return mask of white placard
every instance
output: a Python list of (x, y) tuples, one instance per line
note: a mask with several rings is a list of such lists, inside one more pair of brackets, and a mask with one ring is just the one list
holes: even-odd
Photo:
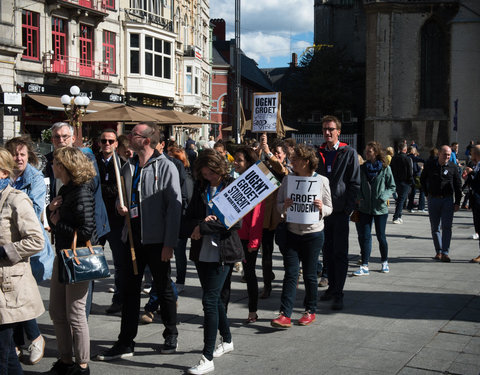
[(5, 92), (4, 95), (4, 104), (7, 105), (22, 105), (22, 100), (21, 93), (13, 93)]
[(259, 161), (248, 169), (238, 178), (219, 193), (210, 203), (214, 213), (227, 228), (231, 227), (240, 220), (258, 204), (279, 187), (280, 183), (266, 167), (264, 164)]
[(288, 175), (287, 196), (292, 199), (294, 203), (287, 210), (287, 217), (286, 221), (291, 223), (306, 224), (313, 224), (319, 222), (319, 211), (315, 206), (313, 202), (317, 199), (321, 199), (322, 193), (322, 182), (320, 176), (312, 177), (305, 177), (290, 175)]
[(252, 132), (276, 132), (279, 115), (280, 96), (280, 92), (274, 92), (272, 93), (254, 93), (253, 96), (252, 125)]

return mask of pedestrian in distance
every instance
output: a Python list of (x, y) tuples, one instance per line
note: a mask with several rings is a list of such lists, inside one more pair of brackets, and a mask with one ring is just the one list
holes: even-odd
[(402, 214), (405, 202), (406, 202), (411, 187), (414, 182), (413, 175), (413, 164), (411, 159), (407, 155), (407, 144), (403, 142), (398, 145), (398, 153), (393, 156), (390, 165), (395, 182), (396, 188), (396, 206), (392, 222), (395, 224), (403, 224)]
[(358, 201), (358, 209), (360, 213), (360, 220), (356, 224), (358, 239), (361, 251), (361, 263), (360, 269), (352, 273), (355, 276), (362, 276), (369, 275), (369, 262), (372, 246), (372, 223), (375, 223), (375, 230), (380, 249), (382, 266), (381, 267), (381, 273), (389, 273), (388, 254), (388, 245), (386, 235), (386, 226), (388, 215), (388, 208), (387, 203), (395, 189), (394, 179), (390, 168), (386, 163), (380, 144), (374, 141), (368, 143), (365, 149), (366, 162), (360, 168), (360, 174), (361, 180), (360, 189), (357, 197)]
[(449, 256), (452, 233), (452, 227), (454, 212), (459, 211), (461, 196), (461, 179), (458, 170), (457, 165), (450, 161), (451, 154), (451, 150), (449, 146), (445, 145), (441, 147), (437, 158), (428, 160), (421, 175), (421, 183), (428, 200), (429, 216), (432, 237), (436, 254), (434, 259), (444, 262), (450, 262), (451, 260)]

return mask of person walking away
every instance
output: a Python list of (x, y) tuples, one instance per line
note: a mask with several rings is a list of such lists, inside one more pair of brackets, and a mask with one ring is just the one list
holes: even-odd
[(390, 165), (395, 182), (396, 188), (396, 195), (397, 193), (395, 210), (392, 223), (397, 224), (403, 224), (402, 214), (403, 208), (409, 193), (411, 185), (413, 184), (413, 164), (411, 159), (407, 157), (407, 147), (406, 143), (400, 143), (397, 154), (393, 156)]
[(333, 300), (331, 307), (334, 311), (343, 309), (343, 290), (348, 270), (348, 246), (349, 218), (355, 207), (356, 198), (360, 187), (360, 173), (357, 152), (346, 144), (339, 141), (341, 130), (341, 122), (334, 116), (329, 116), (322, 117), (322, 129), (325, 142), (319, 149), (319, 164), (317, 172), (329, 179), (331, 193), (333, 205), (333, 213), (325, 219), (325, 242), (323, 248), (324, 258), (328, 272), (329, 288), (320, 296), (321, 301)]
[(44, 311), (43, 302), (31, 269), (28, 263), (31, 256), (43, 250), (44, 246), (44, 238), (41, 226), (36, 215), (31, 202), (25, 193), (11, 187), (11, 185), (15, 163), (10, 153), (5, 148), (0, 148), (0, 232), (0, 300), (4, 301), (0, 313), (0, 374), (22, 375), (23, 371), (16, 352), (13, 336), (14, 327), (19, 322), (31, 321), (40, 316)]
[[(95, 198), (94, 194), (95, 186), (94, 179), (96, 172), (91, 162), (79, 149), (72, 147), (62, 147), (55, 150), (53, 156), (53, 171), (55, 178), (60, 180), (62, 184), (57, 196), (53, 199), (47, 207), (47, 215), (50, 226), (55, 234), (56, 254), (50, 288), (50, 299), (49, 312), (54, 326), (57, 346), (60, 356), (48, 373), (52, 375), (73, 374), (89, 375), (90, 371), (88, 365), (90, 358), (90, 339), (86, 313), (87, 296), (90, 282), (86, 281), (73, 284), (65, 284), (62, 278), (60, 252), (64, 249), (70, 249), (76, 235), (78, 247), (85, 246), (88, 240), (93, 245), (98, 243), (95, 219)], [(72, 362), (73, 355), (77, 361)]]
[(360, 214), (360, 220), (356, 225), (361, 253), (361, 263), (360, 269), (352, 273), (355, 276), (360, 276), (369, 275), (369, 262), (372, 246), (372, 236), (371, 231), (373, 221), (375, 224), (375, 229), (380, 251), (382, 264), (381, 269), (382, 273), (389, 273), (388, 254), (388, 245), (386, 235), (386, 226), (388, 215), (388, 208), (387, 203), (390, 197), (395, 192), (395, 185), (393, 176), (389, 166), (386, 165), (385, 159), (382, 151), (381, 146), (378, 142), (373, 141), (368, 143), (365, 149), (365, 153), (366, 161), (360, 168), (361, 183), (359, 192), (357, 197)]
[(434, 259), (444, 262), (450, 262), (451, 260), (449, 256), (452, 233), (452, 225), (454, 213), (459, 210), (462, 195), (461, 190), (461, 179), (456, 164), (449, 161), (451, 154), (451, 150), (449, 146), (443, 145), (440, 150), (437, 158), (432, 160), (428, 160), (421, 175), (421, 183), (427, 197), (428, 201), (429, 216), (433, 241), (436, 254)]

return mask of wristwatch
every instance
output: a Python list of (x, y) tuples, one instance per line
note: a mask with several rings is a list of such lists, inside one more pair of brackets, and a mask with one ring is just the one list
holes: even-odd
[(273, 156), (274, 155), (270, 152), (269, 152), (266, 154), (268, 159), (272, 158)]

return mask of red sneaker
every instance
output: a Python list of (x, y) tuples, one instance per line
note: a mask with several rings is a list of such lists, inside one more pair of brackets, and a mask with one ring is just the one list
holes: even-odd
[(277, 317), (271, 321), (271, 325), (272, 327), (283, 328), (287, 328), (291, 327), (291, 318), (284, 316), (281, 312)]
[(304, 326), (308, 325), (312, 323), (316, 320), (316, 318), (315, 314), (310, 314), (310, 313), (306, 311), (300, 319), (299, 318), (298, 324)]

